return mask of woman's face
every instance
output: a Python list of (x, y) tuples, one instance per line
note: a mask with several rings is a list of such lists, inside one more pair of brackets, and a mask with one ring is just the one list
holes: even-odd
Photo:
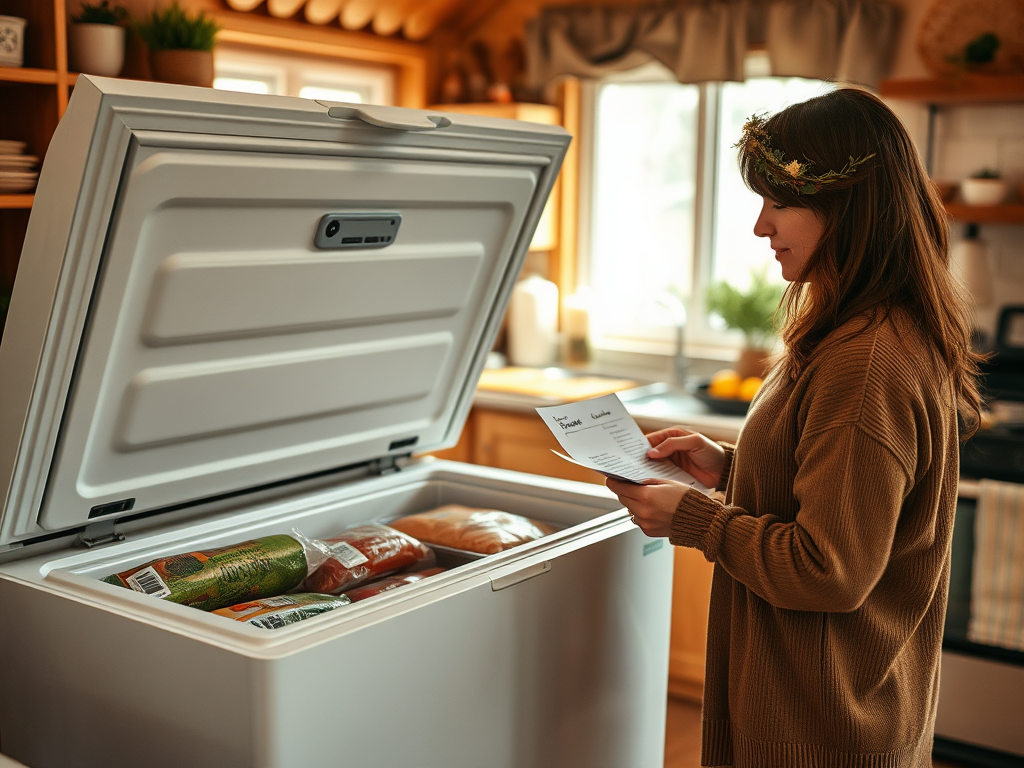
[(796, 208), (783, 206), (768, 198), (763, 198), (763, 205), (753, 230), (756, 236), (769, 238), (771, 247), (775, 252), (775, 258), (781, 265), (783, 278), (791, 282), (796, 280), (818, 242), (825, 227), (816, 213), (807, 208)]

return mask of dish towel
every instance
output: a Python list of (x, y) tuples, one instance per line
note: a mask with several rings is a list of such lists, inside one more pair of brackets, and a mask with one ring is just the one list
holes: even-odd
[(976, 511), (974, 554), (970, 621), (968, 627), (968, 639), (973, 642), (1024, 651), (1024, 485), (981, 480)]

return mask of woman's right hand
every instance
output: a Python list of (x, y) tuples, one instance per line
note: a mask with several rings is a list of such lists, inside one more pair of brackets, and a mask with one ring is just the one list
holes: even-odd
[(647, 456), (655, 460), (668, 459), (709, 488), (715, 488), (719, 484), (726, 459), (725, 449), (702, 434), (690, 431), (680, 426), (675, 426), (645, 435), (653, 447), (647, 452)]

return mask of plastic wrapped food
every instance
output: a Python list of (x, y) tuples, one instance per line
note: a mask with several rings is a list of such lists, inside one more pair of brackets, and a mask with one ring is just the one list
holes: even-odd
[(540, 538), (553, 532), (551, 527), (543, 523), (518, 515), (496, 510), (475, 508), (451, 504), (425, 512), (403, 517), (388, 524), (392, 527), (429, 544), (483, 554), (494, 554)]
[(349, 604), (353, 601), (347, 596), (336, 596), (312, 593), (296, 593), (240, 603), (229, 607), (217, 609), (212, 613), (265, 629), (276, 629), (335, 609)]
[(445, 571), (445, 569), (437, 567), (430, 569), (401, 574), (375, 581), (345, 592), (343, 596), (348, 598), (353, 602), (357, 602), (408, 584), (414, 583), (429, 577)]
[(317, 545), (295, 530), (295, 535), (273, 535), (215, 549), (185, 553), (157, 559), (107, 577), (103, 581), (167, 600), (209, 611), (247, 601), (280, 595), (295, 588), (324, 561), (325, 555)]
[(406, 569), (422, 569), (434, 565), (434, 554), (428, 547), (410, 536), (383, 525), (365, 525), (350, 529), (342, 534), (323, 541), (331, 554), (324, 564), (307, 578), (305, 585), (307, 591), (336, 595), (372, 580), (378, 579)]

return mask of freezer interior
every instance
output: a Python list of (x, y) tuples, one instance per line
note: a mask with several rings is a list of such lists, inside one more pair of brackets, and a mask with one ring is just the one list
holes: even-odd
[[(419, 605), (506, 575), (502, 569), (522, 570), (524, 560), (547, 562), (568, 551), (621, 532), (627, 519), (616, 499), (600, 486), (584, 496), (574, 484), (538, 483), (531, 475), (527, 486), (518, 475), (511, 480), (484, 468), (466, 467), (454, 463), (425, 460), (390, 476), (346, 483), (301, 497), (265, 504), (244, 513), (231, 507), (199, 523), (186, 519), (162, 530), (92, 551), (61, 552), (6, 564), (1, 571), (20, 580), (59, 588), (93, 602), (172, 625), (183, 622), (209, 639), (253, 649), (270, 649), (287, 639), (346, 622), (356, 616), (380, 613), (383, 620), (394, 606), (412, 601)], [(484, 557), (442, 557), (442, 564), (450, 567), (443, 574), (271, 632), (99, 581), (103, 577), (164, 556), (236, 544), (249, 539), (298, 530), (311, 539), (329, 538), (359, 524), (380, 523), (449, 503), (500, 510), (542, 521), (557, 529), (553, 534), (504, 552)]]

